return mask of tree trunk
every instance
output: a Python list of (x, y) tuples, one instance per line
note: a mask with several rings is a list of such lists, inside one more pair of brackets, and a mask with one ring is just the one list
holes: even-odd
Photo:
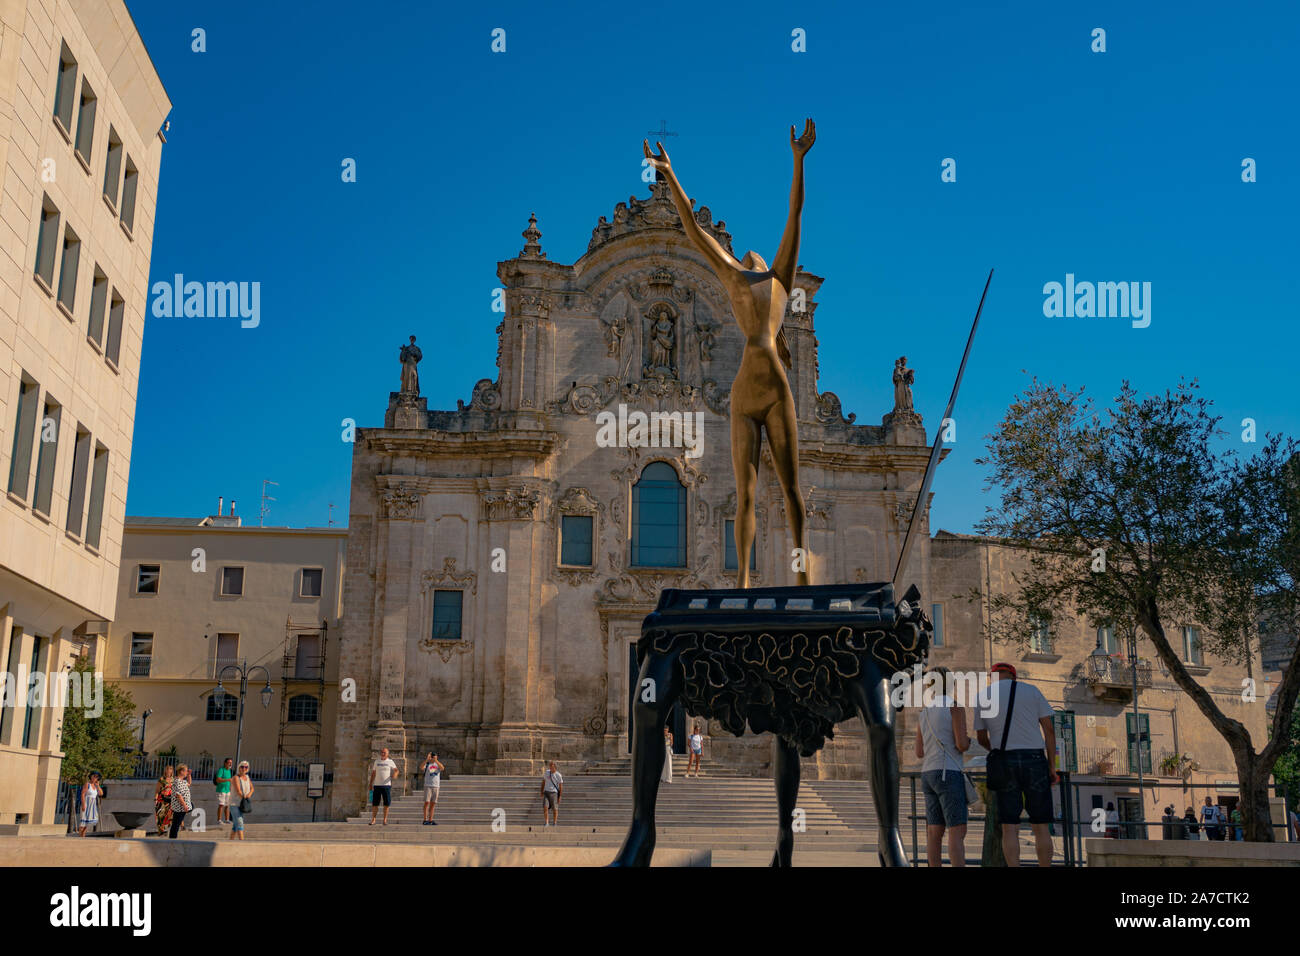
[(1268, 788), (1268, 774), (1256, 755), (1247, 748), (1241, 754), (1233, 749), (1238, 773), (1240, 798), (1239, 806), (1243, 816), (1243, 836), (1246, 841), (1274, 842), (1277, 838), (1271, 821)]
[(996, 793), (984, 786), (985, 826), (981, 858), (981, 867), (1006, 867), (1007, 865), (1003, 850), (1001, 828), (998, 816)]
[(1269, 760), (1266, 768), (1253, 748), (1249, 732), (1241, 722), (1225, 715), (1210, 695), (1188, 672), (1183, 663), (1174, 652), (1165, 634), (1155, 602), (1149, 599), (1137, 608), (1137, 620), (1177, 684), (1189, 697), (1229, 746), (1236, 766), (1243, 818), (1243, 835), (1245, 839), (1272, 842), (1274, 838), (1268, 815), (1267, 777), (1274, 761)]

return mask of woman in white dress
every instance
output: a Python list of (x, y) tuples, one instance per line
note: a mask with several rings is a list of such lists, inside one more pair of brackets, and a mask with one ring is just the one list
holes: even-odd
[(661, 781), (665, 783), (672, 783), (673, 747), (673, 735), (669, 729), (665, 727), (664, 735), (665, 743), (665, 758)]
[(99, 802), (102, 792), (100, 784), (101, 778), (99, 772), (92, 772), (88, 776), (86, 781), (81, 790), (78, 835), (84, 837), (88, 828), (95, 829), (99, 821)]

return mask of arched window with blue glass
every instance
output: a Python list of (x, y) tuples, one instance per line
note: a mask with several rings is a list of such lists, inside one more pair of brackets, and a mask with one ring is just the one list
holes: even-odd
[(639, 567), (685, 567), (687, 562), (687, 508), (686, 491), (673, 467), (665, 462), (654, 462), (646, 466), (632, 492), (631, 565)]

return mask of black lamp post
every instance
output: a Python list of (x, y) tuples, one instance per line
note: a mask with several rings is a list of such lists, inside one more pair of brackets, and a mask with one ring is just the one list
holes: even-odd
[(270, 675), (266, 668), (259, 665), (248, 666), (232, 663), (222, 668), (218, 674), (218, 684), (212, 693), (219, 708), (223, 707), (226, 693), (221, 681), (228, 672), (233, 671), (239, 675), (240, 683), (237, 736), (234, 762), (237, 769), (239, 765), (242, 742), (242, 734), (248, 679), (255, 671), (260, 670), (265, 675), (266, 683), (260, 694), (263, 707), (268, 708), (272, 700), (273, 690), (270, 684)]
[(147, 720), (153, 713), (152, 709), (148, 709), (141, 715), (141, 721), (140, 744), (139, 749), (140, 755), (143, 759), (144, 753), (144, 749)]

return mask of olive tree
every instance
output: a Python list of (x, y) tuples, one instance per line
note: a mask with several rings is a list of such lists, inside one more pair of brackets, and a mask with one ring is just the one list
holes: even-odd
[[(1168, 673), (1229, 745), (1238, 774), (1247, 839), (1271, 841), (1267, 777), (1288, 743), (1300, 680), (1300, 641), (1294, 646), (1278, 693), (1268, 741), (1255, 742), (1244, 723), (1226, 714), (1171, 646), (1169, 632), (1177, 622), (1198, 624), (1204, 649), (1224, 661), (1245, 661), (1258, 641), (1261, 620), (1296, 634), (1300, 561), (1300, 477), (1295, 441), (1268, 435), (1249, 456), (1239, 454), (1226, 444), (1220, 422), (1193, 380), (1158, 395), (1140, 397), (1126, 381), (1110, 407), (1100, 409), (1080, 390), (1034, 382), (1014, 400), (977, 463), (991, 467), (990, 488), (1000, 495), (978, 528), (1024, 550), (1026, 560), (1012, 593), (989, 596), (995, 630), (1010, 635), (1015, 622), (1050, 618), (1071, 608), (1099, 625), (1139, 629), (1153, 646)], [(1263, 690), (1247, 679), (1242, 698), (1264, 707)]]

